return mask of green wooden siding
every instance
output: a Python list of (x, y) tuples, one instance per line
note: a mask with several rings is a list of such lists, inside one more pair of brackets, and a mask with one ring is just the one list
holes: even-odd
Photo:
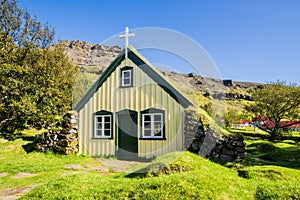
[[(124, 59), (116, 69), (110, 75), (97, 91), (92, 96), (79, 111), (79, 127), (80, 153), (92, 155), (115, 155), (115, 147), (117, 136), (117, 130), (115, 125), (113, 125), (113, 139), (93, 139), (93, 113), (102, 110), (106, 110), (113, 113), (113, 118), (116, 119), (116, 115), (115, 113), (125, 109), (133, 110), (138, 112), (138, 136), (142, 135), (140, 127), (141, 117), (140, 112), (150, 108), (155, 108), (165, 110), (165, 122), (166, 140), (139, 140), (138, 145), (139, 157), (150, 158), (159, 156), (169, 152), (181, 150), (183, 149), (183, 122), (184, 108), (171, 96), (163, 89), (142, 70), (138, 67), (129, 59)], [(133, 67), (133, 87), (127, 88), (120, 88), (120, 69), (126, 66)]]

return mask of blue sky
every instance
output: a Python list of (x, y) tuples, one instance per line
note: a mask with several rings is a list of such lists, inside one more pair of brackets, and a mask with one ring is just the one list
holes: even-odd
[[(223, 78), (244, 81), (251, 81), (264, 83), (268, 81), (284, 80), (300, 84), (300, 1), (294, 0), (281, 1), (273, 0), (245, 0), (227, 1), (223, 0), (215, 1), (187, 0), (165, 0), (161, 1), (155, 0), (129, 0), (125, 1), (75, 0), (19, 0), (20, 5), (35, 15), (43, 22), (47, 22), (55, 28), (57, 39), (81, 40), (93, 43), (100, 43), (111, 36), (123, 32), (126, 25), (131, 28), (158, 27), (176, 30), (192, 38), (204, 47), (215, 63)], [(152, 62), (158, 62), (172, 67), (179, 72), (186, 73), (192, 70), (185, 62), (165, 53), (151, 53), (144, 51), (145, 56)]]

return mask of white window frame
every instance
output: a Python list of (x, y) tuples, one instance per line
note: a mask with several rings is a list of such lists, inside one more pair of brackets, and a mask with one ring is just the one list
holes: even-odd
[[(163, 120), (164, 122), (163, 118), (163, 116), (164, 118), (163, 113), (144, 113), (146, 114), (142, 114), (142, 138), (157, 138), (162, 139), (164, 137)], [(154, 117), (155, 115), (159, 115), (161, 116), (160, 127), (161, 127), (160, 129), (156, 129), (154, 126), (154, 122), (158, 122), (159, 121), (154, 121)], [(149, 128), (145, 128), (144, 126), (145, 116), (150, 116), (151, 119), (150, 124), (151, 122), (150, 129)], [(151, 130), (151, 135), (149, 136), (145, 136), (145, 130)], [(161, 132), (161, 136), (155, 136), (155, 130), (160, 130)]]
[[(122, 87), (131, 86), (132, 86), (132, 69), (128, 69), (130, 70), (122, 70), (121, 73), (122, 73), (121, 77)], [(127, 71), (128, 72), (130, 73), (130, 76), (125, 78), (124, 75)], [(129, 79), (129, 84), (125, 84), (124, 80), (127, 79), (125, 80)]]
[[(94, 122), (94, 138), (112, 138), (112, 119), (111, 115), (95, 115)], [(109, 129), (105, 129), (105, 123), (109, 123), (107, 122), (105, 122), (105, 117), (109, 117), (109, 121), (110, 127)], [(109, 130), (110, 134), (109, 136), (105, 136), (105, 130)], [(101, 129), (97, 128), (98, 123), (102, 123), (102, 127), (100, 128)], [(97, 131), (98, 131), (101, 130), (101, 136), (97, 135)], [(97, 122), (97, 118), (101, 117), (99, 118), (101, 118), (101, 122)]]

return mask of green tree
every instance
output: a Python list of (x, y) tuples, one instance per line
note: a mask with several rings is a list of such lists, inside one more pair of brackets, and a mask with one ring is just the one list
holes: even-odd
[(240, 119), (240, 117), (237, 109), (229, 108), (226, 113), (225, 116), (225, 127), (230, 127), (235, 123), (237, 123)]
[(0, 25), (0, 95), (0, 129), (9, 132), (24, 128), (28, 125), (35, 126), (42, 126), (53, 122), (55, 117), (62, 114), (71, 108), (71, 94), (76, 73), (78, 68), (71, 63), (64, 54), (62, 48), (58, 45), (53, 46), (54, 30), (47, 25), (42, 25), (36, 18), (32, 18), (29, 13), (19, 8), (15, 0), (3, 0), (0, 4), (0, 12), (1, 16)]
[(72, 100), (73, 106), (73, 107), (77, 105), (82, 98), (87, 92), (90, 89), (94, 82), (93, 82), (92, 78), (87, 75), (90, 75), (86, 72), (82, 71), (77, 74), (76, 80), (74, 84), (73, 97), (73, 102)]
[(278, 82), (265, 85), (262, 89), (256, 89), (253, 93), (254, 102), (252, 104), (245, 106), (245, 110), (253, 114), (253, 123), (259, 128), (269, 133), (270, 135), (270, 139), (273, 140), (277, 137), (279, 137), (279, 131), (281, 128), (285, 128), (294, 124), (299, 123), (299, 121), (292, 121), (289, 123), (280, 123), (284, 120), (288, 120), (299, 119), (300, 107), (300, 88), (292, 85), (286, 85), (285, 82), (279, 81)]

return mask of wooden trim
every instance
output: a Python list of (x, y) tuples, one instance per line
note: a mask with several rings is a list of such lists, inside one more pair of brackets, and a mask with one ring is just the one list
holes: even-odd
[(161, 138), (144, 138), (140, 137), (139, 140), (166, 140), (166, 138), (165, 137)]
[(93, 136), (91, 139), (94, 140), (113, 140), (114, 138), (113, 137), (109, 137), (105, 138), (106, 137), (101, 138), (101, 137), (98, 138)]

